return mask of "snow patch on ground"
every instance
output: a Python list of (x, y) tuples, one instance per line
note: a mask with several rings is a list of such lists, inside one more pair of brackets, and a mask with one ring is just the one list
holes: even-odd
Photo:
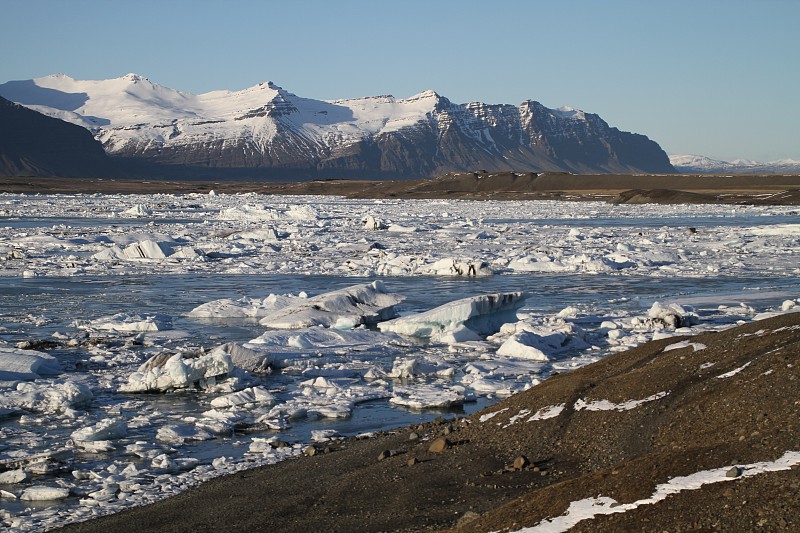
[[(686, 476), (675, 477), (664, 483), (657, 485), (651, 496), (631, 503), (621, 503), (612, 498), (604, 496), (592, 497), (572, 502), (564, 515), (544, 520), (535, 526), (518, 530), (514, 533), (559, 533), (567, 531), (582, 521), (594, 518), (596, 516), (623, 513), (637, 508), (641, 506), (659, 503), (671, 495), (688, 490), (697, 490), (708, 484), (732, 481), (741, 477), (752, 477), (763, 473), (787, 470), (800, 463), (800, 452), (787, 450), (781, 458), (771, 462), (760, 462), (741, 465), (731, 465), (699, 472)], [(740, 476), (728, 478), (727, 473), (734, 467), (739, 469)]]
[(577, 400), (573, 407), (575, 411), (587, 410), (588, 411), (611, 411), (609, 410), (623, 411), (630, 410), (638, 407), (643, 404), (664, 398), (670, 393), (663, 391), (639, 400), (629, 400), (618, 403), (611, 402), (607, 400), (599, 400), (587, 402), (583, 399)]

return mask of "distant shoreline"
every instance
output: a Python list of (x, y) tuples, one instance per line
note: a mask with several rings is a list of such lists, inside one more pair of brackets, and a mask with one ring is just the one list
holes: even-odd
[(451, 173), (435, 179), (401, 180), (318, 180), (294, 182), (273, 182), (228, 180), (114, 179), (35, 177), (0, 177), (0, 193), (27, 194), (207, 194), (211, 191), (227, 194), (255, 193), (269, 195), (335, 195), (362, 198), (386, 199), (391, 198), (425, 199), (606, 201), (618, 203), (660, 203), (665, 204), (704, 203), (775, 205), (800, 205), (800, 176), (762, 175), (579, 175), (552, 173), (478, 173)]

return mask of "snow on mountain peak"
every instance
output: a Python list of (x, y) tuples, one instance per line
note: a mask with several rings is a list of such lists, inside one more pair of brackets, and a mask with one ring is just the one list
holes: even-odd
[(429, 142), (425, 136), (431, 128), (445, 132), (452, 128), (461, 130), (491, 157), (497, 157), (500, 149), (493, 136), (493, 129), (519, 143), (531, 142), (518, 130), (526, 128), (541, 115), (548, 121), (572, 122), (567, 129), (558, 130), (558, 136), (571, 135), (571, 129), (588, 127), (585, 112), (569, 107), (553, 110), (531, 100), (519, 106), (482, 104), (455, 104), (431, 88), (401, 100), (389, 95), (326, 101), (300, 97), (268, 80), (240, 90), (217, 90), (199, 94), (185, 93), (159, 85), (136, 73), (129, 73), (118, 78), (103, 80), (75, 80), (63, 74), (0, 84), (0, 95), (48, 115), (80, 125), (90, 130), (109, 153), (160, 158), (167, 160), (177, 153), (190, 153), (205, 165), (210, 153), (224, 152), (231, 165), (277, 164), (284, 160), (289, 164), (315, 157), (326, 158), (337, 157), (341, 150), (357, 143), (408, 129), (411, 135), (422, 135), (420, 142)]
[(554, 110), (553, 109), (554, 113), (562, 118), (565, 118), (575, 120), (585, 120), (585, 113), (578, 109), (566, 106), (562, 106)]
[(714, 159), (700, 155), (678, 155), (669, 155), (670, 162), (679, 172), (686, 173), (717, 174), (796, 174), (800, 172), (800, 161), (788, 159), (766, 162), (743, 159), (736, 159), (730, 162)]
[(144, 81), (149, 81), (146, 77), (139, 75), (135, 73), (129, 73), (121, 77), (121, 79), (128, 80), (133, 82)]

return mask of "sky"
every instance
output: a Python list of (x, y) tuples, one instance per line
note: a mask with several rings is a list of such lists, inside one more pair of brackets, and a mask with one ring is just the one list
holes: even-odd
[(766, 161), (787, 158), (800, 160), (800, 0), (481, 0), (293, 0), (289, 2), (245, 0), (216, 1), (204, 0), (2, 0), (0, 27), (0, 83), (62, 73), (77, 79), (110, 79), (134, 72), (173, 89), (196, 94), (218, 89), (239, 90), (268, 80), (299, 96), (327, 100), (389, 94), (402, 99), (430, 88), (458, 104), (474, 101), (516, 104), (530, 98), (552, 108), (566, 105), (598, 114), (612, 126), (647, 135), (671, 154), (699, 154), (728, 161), (739, 158)]

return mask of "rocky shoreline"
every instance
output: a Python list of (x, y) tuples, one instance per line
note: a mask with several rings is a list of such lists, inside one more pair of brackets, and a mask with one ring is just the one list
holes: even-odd
[(395, 430), (369, 438), (332, 441), (308, 450), (306, 456), (210, 481), (178, 496), (66, 528), (75, 531), (182, 531), (243, 530), (276, 531), (514, 531), (539, 525), (550, 530), (598, 531), (757, 530), (787, 531), (800, 529), (800, 463), (797, 410), (800, 399), (800, 313), (787, 313), (718, 332), (657, 340), (546, 381), (474, 415)]

